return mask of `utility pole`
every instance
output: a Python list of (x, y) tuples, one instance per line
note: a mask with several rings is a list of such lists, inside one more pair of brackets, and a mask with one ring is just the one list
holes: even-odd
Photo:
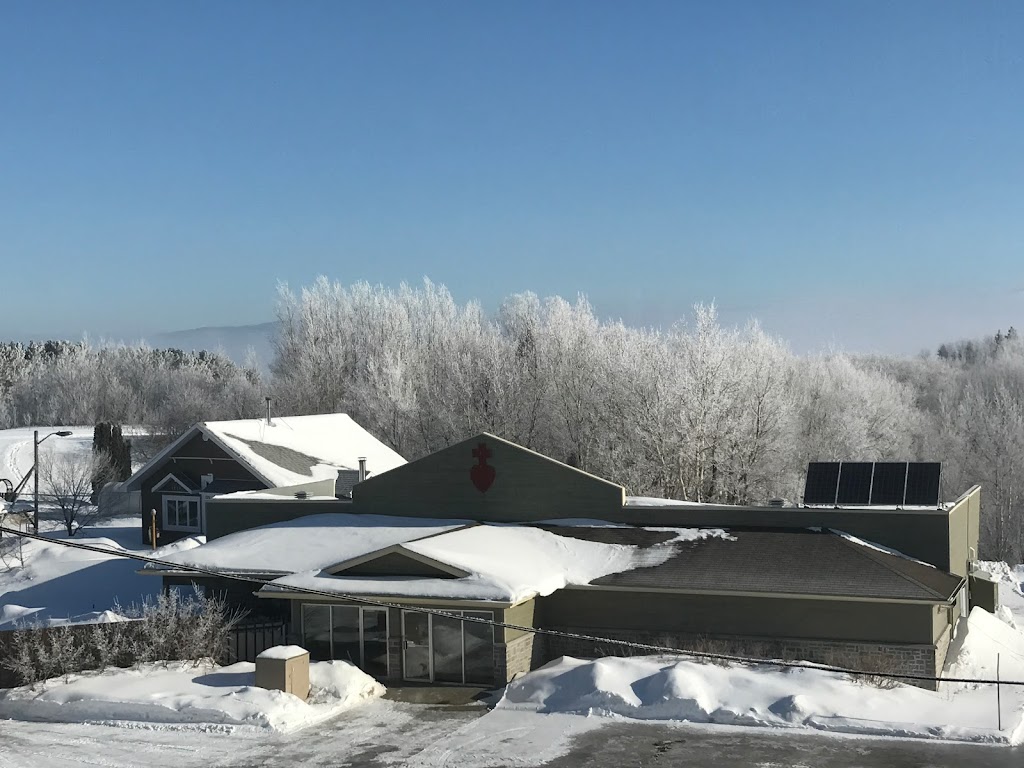
[(39, 534), (39, 436), (39, 431), (35, 429), (33, 438), (34, 452), (33, 474), (34, 478), (34, 504), (33, 525), (35, 534)]

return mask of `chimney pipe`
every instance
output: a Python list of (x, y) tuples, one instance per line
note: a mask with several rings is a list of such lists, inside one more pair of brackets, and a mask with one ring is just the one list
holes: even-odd
[(267, 425), (272, 425), (271, 416), (271, 397), (267, 396), (265, 397), (266, 405), (266, 421)]
[(359, 471), (359, 481), (361, 482), (366, 479), (367, 473), (367, 459), (364, 457), (358, 457)]

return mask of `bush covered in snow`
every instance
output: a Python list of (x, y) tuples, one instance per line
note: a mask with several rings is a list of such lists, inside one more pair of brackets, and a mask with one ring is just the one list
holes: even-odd
[(169, 592), (128, 607), (115, 606), (115, 612), (124, 620), (101, 624), (47, 627), (29, 623), (9, 633), (0, 642), (0, 668), (9, 672), (19, 684), (25, 685), (82, 671), (102, 669), (109, 666), (124, 667), (155, 661), (218, 661), (225, 655), (230, 631), (242, 617), (220, 598), (195, 595), (183, 597), (176, 592)]

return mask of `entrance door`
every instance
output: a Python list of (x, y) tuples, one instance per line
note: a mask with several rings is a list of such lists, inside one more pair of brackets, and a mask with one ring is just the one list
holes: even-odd
[(404, 679), (416, 681), (432, 681), (430, 634), (430, 615), (402, 610), (403, 643), (403, 673)]
[(489, 683), (493, 681), (493, 628), (492, 624), (461, 620), (462, 616), (491, 620), (494, 615), (488, 611), (457, 612), (455, 616), (432, 615), (403, 610), (404, 679), (445, 683)]

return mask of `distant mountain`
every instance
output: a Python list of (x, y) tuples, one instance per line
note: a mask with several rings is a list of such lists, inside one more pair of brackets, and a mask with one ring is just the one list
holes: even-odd
[(147, 335), (145, 340), (151, 347), (162, 348), (176, 348), (185, 351), (200, 350), (221, 351), (236, 363), (241, 364), (245, 362), (250, 349), (254, 352), (264, 369), (268, 368), (273, 358), (272, 338), (276, 328), (276, 322), (268, 322), (259, 324), (238, 326), (206, 327)]

